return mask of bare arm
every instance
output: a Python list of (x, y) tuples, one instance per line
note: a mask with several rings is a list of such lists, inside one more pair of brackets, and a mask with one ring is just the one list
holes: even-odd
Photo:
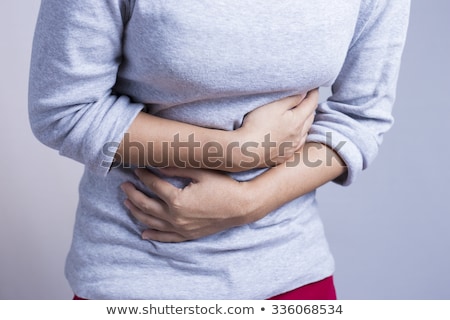
[(125, 183), (122, 187), (128, 198), (125, 204), (137, 219), (151, 228), (143, 232), (142, 237), (146, 239), (167, 242), (178, 242), (195, 239), (220, 232), (227, 229), (259, 220), (275, 209), (293, 199), (301, 196), (313, 190), (327, 182), (345, 173), (345, 166), (336, 153), (324, 145), (315, 143), (308, 143), (290, 159), (284, 163), (272, 168), (256, 178), (247, 182), (238, 182), (226, 175), (208, 170), (170, 168), (162, 171), (167, 175), (179, 176), (192, 179), (192, 183), (183, 189), (179, 189), (145, 170), (137, 170), (138, 176), (161, 200), (148, 197), (129, 183)]
[[(170, 166), (204, 168), (232, 171), (238, 171), (260, 166), (274, 165), (287, 159), (305, 140), (311, 121), (305, 122), (300, 114), (305, 112), (297, 108), (304, 95), (284, 99), (268, 105), (251, 112), (243, 128), (231, 132), (202, 128), (149, 115), (141, 112), (144, 105), (115, 89), (120, 63), (124, 60), (123, 41), (124, 29), (131, 13), (126, 5), (116, 1), (95, 2), (82, 0), (85, 5), (68, 1), (43, 0), (35, 33), (30, 71), (29, 110), (31, 129), (41, 142), (57, 150), (62, 155), (83, 163), (89, 170), (101, 176), (108, 175), (112, 166), (128, 165), (165, 167)], [(267, 155), (262, 144), (264, 138), (269, 132), (274, 143), (291, 142), (292, 146), (282, 149), (287, 152), (284, 156), (278, 155), (279, 148), (272, 148)], [(220, 147), (222, 154), (210, 161), (202, 156), (203, 149), (212, 143)], [(252, 143), (257, 159), (248, 159), (239, 147), (248, 142)], [(313, 114), (317, 105), (313, 105), (306, 113)], [(97, 39), (87, 43), (84, 39)], [(54, 12), (58, 12), (58, 20), (54, 16)], [(262, 116), (265, 121), (258, 121)], [(241, 166), (243, 160), (247, 165)], [(188, 143), (188, 148), (182, 147)]]
[[(130, 164), (138, 166), (193, 168), (203, 168), (227, 171), (240, 171), (260, 167), (274, 166), (287, 160), (304, 142), (313, 119), (318, 97), (317, 89), (307, 95), (290, 97), (268, 104), (257, 109), (247, 115), (241, 128), (233, 131), (218, 130), (200, 127), (176, 121), (160, 118), (143, 112), (139, 113), (125, 134), (115, 156), (116, 164)], [(251, 156), (245, 154), (243, 147), (250, 145), (252, 149)], [(207, 157), (208, 146), (213, 148), (213, 157)]]
[[(344, 163), (337, 153), (326, 145), (315, 143), (306, 143), (303, 148), (296, 153), (291, 159), (271, 169), (246, 184), (250, 194), (258, 194), (261, 201), (254, 201), (249, 204), (249, 212), (247, 213), (250, 222), (255, 221), (263, 217), (268, 213), (278, 208), (284, 204), (296, 198), (308, 193), (346, 173), (346, 167)], [(273, 186), (277, 186), (276, 191)]]
[(116, 153), (115, 160), (116, 163), (135, 165), (141, 167), (149, 166), (160, 167), (205, 167), (200, 154), (202, 149), (207, 142), (214, 141), (224, 147), (232, 138), (232, 133), (226, 131), (203, 128), (188, 124), (155, 116), (142, 112), (140, 112), (132, 123), (125, 135)]
[[(161, 200), (150, 199), (129, 183), (123, 186), (128, 198), (126, 204), (134, 216), (150, 228), (143, 233), (144, 238), (167, 242), (175, 242), (198, 238), (260, 219), (276, 208), (293, 199), (309, 192), (323, 184), (336, 178), (339, 183), (347, 185), (353, 182), (358, 173), (367, 167), (377, 154), (383, 135), (392, 125), (392, 109), (399, 66), (406, 33), (409, 1), (404, 1), (400, 4), (385, 0), (371, 3), (366, 16), (358, 26), (343, 67), (332, 88), (332, 96), (319, 106), (305, 146), (296, 152), (297, 160), (290, 159), (248, 182), (237, 182), (225, 175), (205, 170), (191, 170), (169, 169), (166, 174), (189, 177), (194, 181), (184, 189), (178, 189), (145, 171), (139, 171), (139, 178), (159, 196)], [(392, 28), (392, 21), (401, 21), (399, 28)]]

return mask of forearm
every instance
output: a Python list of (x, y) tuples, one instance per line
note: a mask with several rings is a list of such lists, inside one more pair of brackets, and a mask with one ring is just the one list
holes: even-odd
[[(203, 168), (219, 170), (224, 170), (227, 168), (233, 168), (231, 152), (234, 152), (230, 146), (235, 135), (233, 132), (206, 128), (172, 120), (158, 117), (142, 112), (141, 111), (132, 123), (125, 134), (116, 152), (115, 159), (116, 163), (139, 166), (194, 168)], [(214, 153), (214, 157), (207, 156), (212, 154), (208, 153), (214, 147), (221, 152)], [(229, 154), (227, 158), (227, 150)]]
[(269, 167), (285, 161), (304, 143), (309, 129), (314, 118), (314, 113), (317, 103), (318, 94), (317, 90), (312, 90), (307, 97), (301, 95), (288, 97), (265, 105), (256, 109), (245, 116), (242, 126), (235, 130), (229, 131), (200, 127), (186, 123), (158, 117), (142, 112), (136, 117), (125, 134), (117, 150), (115, 157), (116, 164), (122, 164), (140, 166), (192, 168), (200, 168), (234, 172), (243, 171), (260, 167)]
[[(272, 168), (254, 179), (246, 183), (250, 191), (249, 195), (257, 195), (258, 201), (249, 201), (247, 216), (248, 221), (255, 221), (262, 218), (269, 213), (290, 201), (314, 190), (320, 186), (338, 177), (346, 172), (345, 165), (337, 153), (325, 145), (317, 143), (307, 143), (304, 147), (297, 152), (292, 158), (284, 163)], [(254, 200), (255, 196), (251, 196)]]

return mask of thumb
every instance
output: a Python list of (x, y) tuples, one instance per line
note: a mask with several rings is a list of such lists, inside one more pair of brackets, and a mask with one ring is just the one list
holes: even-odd
[(297, 106), (304, 100), (306, 95), (304, 94), (302, 95), (298, 94), (300, 95), (289, 96), (272, 102), (262, 107), (266, 107), (284, 110), (289, 110), (296, 107)]
[(293, 109), (295, 113), (295, 111), (302, 117), (304, 118), (308, 116), (312, 113), (314, 113), (318, 105), (319, 95), (319, 91), (318, 89), (314, 89), (310, 91), (309, 91), (307, 95), (303, 101), (297, 106)]

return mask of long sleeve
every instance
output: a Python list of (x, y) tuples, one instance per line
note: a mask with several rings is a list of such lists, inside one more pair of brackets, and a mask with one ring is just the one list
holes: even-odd
[(29, 116), (33, 133), (43, 143), (59, 151), (61, 155), (77, 160), (98, 174), (103, 175), (107, 174), (115, 151), (125, 132), (143, 105), (131, 102), (127, 96), (115, 95), (113, 88), (115, 84), (119, 65), (122, 58), (122, 39), (125, 25), (131, 9), (129, 1), (123, 0), (93, 1), (43, 0), (37, 22), (34, 39), (31, 63), (29, 89)]
[(323, 143), (335, 149), (346, 164), (348, 169), (348, 173), (335, 181), (339, 184), (348, 185), (354, 181), (360, 171), (366, 168), (376, 156), (384, 134), (391, 126), (393, 122), (392, 112), (401, 57), (405, 41), (408, 22), (410, 0), (374, 0), (361, 2), (360, 15), (350, 47), (342, 69), (332, 87), (332, 95), (328, 100), (319, 105), (315, 121), (312, 127), (308, 140)]

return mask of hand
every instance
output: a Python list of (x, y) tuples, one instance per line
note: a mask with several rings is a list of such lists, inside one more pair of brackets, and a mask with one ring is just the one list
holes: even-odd
[[(306, 138), (314, 119), (319, 97), (318, 89), (314, 89), (305, 96), (299, 95), (285, 98), (263, 106), (256, 109), (246, 115), (241, 127), (235, 131), (239, 140), (242, 141), (240, 150), (241, 154), (237, 157), (243, 169), (248, 169), (258, 167), (271, 167), (284, 162), (288, 159), (298, 150), (304, 145)], [(252, 147), (251, 152), (246, 152), (248, 156), (242, 156), (242, 150), (245, 145)]]
[(125, 183), (121, 186), (128, 198), (124, 203), (134, 217), (149, 228), (142, 233), (142, 239), (164, 242), (179, 242), (196, 239), (217, 233), (233, 227), (251, 222), (250, 217), (245, 210), (252, 198), (245, 188), (245, 182), (239, 182), (224, 174), (213, 170), (193, 169), (165, 168), (160, 170), (163, 174), (191, 179), (191, 183), (182, 189), (176, 187), (145, 169), (136, 169), (136, 174), (145, 185), (160, 198), (158, 199), (149, 197), (139, 190), (131, 183)]

